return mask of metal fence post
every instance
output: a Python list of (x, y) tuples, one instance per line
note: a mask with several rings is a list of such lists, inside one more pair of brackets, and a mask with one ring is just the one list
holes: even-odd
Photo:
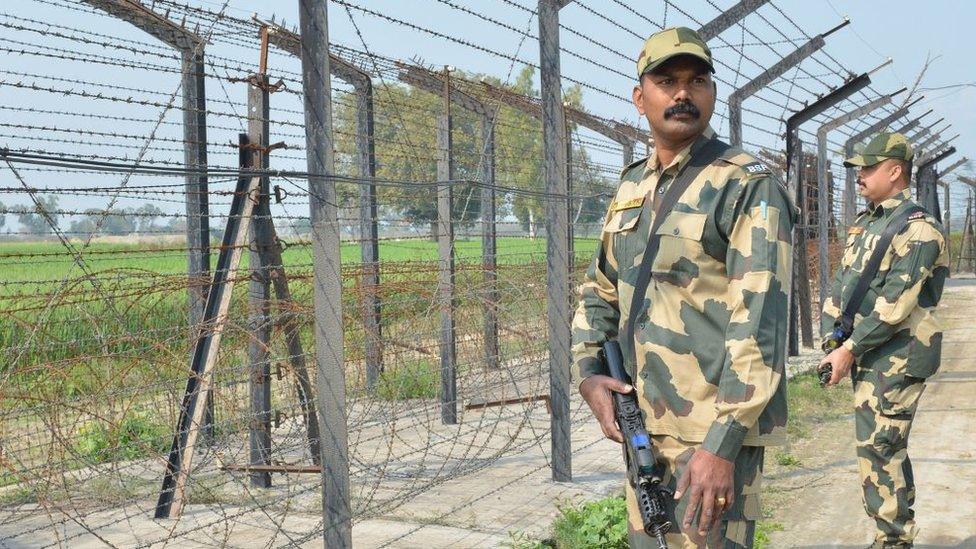
[[(248, 297), (248, 329), (250, 336), (248, 350), (250, 402), (249, 443), (250, 465), (269, 465), (271, 446), (271, 384), (269, 350), (271, 337), (270, 284), (270, 265), (266, 262), (268, 254), (261, 249), (272, 239), (268, 232), (270, 218), (269, 177), (261, 177), (257, 201), (251, 221), (249, 235), (249, 267), (251, 275)], [(257, 83), (248, 87), (248, 133), (253, 152), (244, 151), (243, 154), (253, 154), (252, 166), (259, 169), (267, 169), (269, 165), (268, 153), (263, 149), (269, 144), (269, 107), (266, 74), (254, 75)], [(251, 471), (250, 476), (252, 486), (271, 487), (271, 476), (269, 472)]]
[(484, 186), (481, 191), (482, 243), (482, 265), (484, 272), (485, 295), (484, 306), (484, 340), (486, 367), (493, 370), (499, 367), (500, 353), (498, 333), (498, 313), (500, 294), (497, 285), (497, 212), (495, 182), (495, 118), (498, 113), (497, 107), (489, 113), (482, 116), (482, 138), (483, 148), (481, 173)]
[(333, 149), (330, 64), (327, 3), (314, 0), (299, 0), (302, 71), (309, 195), (312, 237), (317, 387), (322, 475), (323, 543), (327, 549), (351, 547), (351, 512), (345, 378), (343, 367), (343, 334), (341, 289), (340, 236), (337, 215)]
[[(802, 152), (799, 142), (799, 128), (803, 124), (870, 84), (871, 71), (855, 77), (789, 117), (786, 124), (786, 146), (788, 162), (788, 180), (798, 204), (803, 207)], [(799, 316), (799, 327), (804, 347), (813, 346), (809, 277), (807, 267), (806, 228), (799, 225), (794, 230), (794, 272), (791, 296), (789, 335), (788, 339), (790, 356), (796, 356), (799, 351), (796, 341), (797, 325), (796, 321)], [(802, 211), (801, 220), (806, 221), (806, 212)], [(878, 67), (875, 71), (889, 64), (890, 60)], [(794, 300), (799, 300), (800, 304), (793, 304)]]
[(547, 237), (547, 315), (549, 350), (552, 449), (551, 456), (552, 478), (556, 481), (568, 481), (572, 479), (569, 403), (571, 352), (571, 342), (569, 297), (570, 293), (569, 253), (568, 180), (565, 135), (566, 124), (562, 107), (560, 77), (559, 46), (559, 10), (572, 0), (539, 0), (538, 7), (543, 127), (543, 146), (545, 190), (547, 197), (546, 219)]
[[(802, 308), (796, 302), (800, 301), (809, 305), (809, 285), (804, 282), (807, 275), (805, 245), (805, 238), (800, 243), (804, 230), (794, 230), (793, 237), (793, 270), (791, 290), (789, 295), (788, 354), (793, 357), (799, 355), (799, 339), (798, 326), (804, 323), (798, 322)], [(787, 179), (788, 189), (796, 201), (796, 205), (800, 210), (801, 221), (805, 218), (802, 196), (802, 169), (803, 145), (798, 136), (798, 129), (793, 129), (796, 135), (787, 138), (787, 143), (793, 143), (787, 156)], [(801, 297), (806, 290), (806, 298)], [(806, 345), (806, 336), (803, 343)]]
[(359, 196), (360, 246), (362, 269), (361, 281), (362, 291), (362, 315), (364, 327), (365, 343), (366, 383), (370, 391), (374, 388), (383, 370), (382, 355), (381, 302), (379, 295), (380, 272), (377, 215), (377, 197), (374, 179), (376, 175), (376, 158), (374, 138), (374, 111), (373, 90), (371, 80), (367, 77), (359, 79), (355, 87), (357, 95), (357, 118), (356, 139), (359, 162)]
[(918, 171), (916, 176), (917, 192), (917, 197), (919, 204), (926, 208), (940, 223), (942, 220), (942, 215), (939, 206), (937, 192), (937, 186), (938, 172), (935, 165), (940, 161), (950, 156), (956, 152), (956, 148), (951, 146), (938, 152), (933, 152), (919, 160)]
[(440, 386), (441, 418), (443, 424), (457, 424), (456, 365), (455, 291), (454, 232), (452, 213), (453, 197), (453, 173), (452, 120), (449, 76), (449, 67), (444, 68), (444, 113), (438, 117), (437, 132), (437, 144), (438, 150), (437, 171), (438, 257), (439, 255), (438, 297), (440, 316), (439, 351), (440, 349)]
[[(573, 160), (574, 162), (572, 128), (571, 124), (566, 115), (569, 106), (563, 103), (563, 120), (565, 124), (564, 142), (566, 147), (565, 157), (566, 171), (566, 201), (567, 217), (566, 228), (568, 268), (570, 278), (575, 266), (574, 227), (573, 202), (572, 198), (573, 188)], [(573, 297), (572, 292), (568, 292), (567, 297), (572, 308)]]

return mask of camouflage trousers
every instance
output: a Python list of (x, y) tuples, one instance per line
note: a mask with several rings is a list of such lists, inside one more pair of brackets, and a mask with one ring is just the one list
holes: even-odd
[(857, 445), (856, 452), (862, 486), (863, 505), (868, 515), (875, 520), (877, 529), (876, 540), (912, 542), (917, 532), (912, 506), (915, 499), (915, 488), (912, 467), (907, 451), (909, 435), (919, 399), (924, 389), (924, 379), (904, 375), (902, 367), (893, 372), (861, 368), (854, 374), (855, 422)]
[[(697, 532), (697, 523), (693, 524), (694, 531), (686, 533), (679, 531), (689, 497), (682, 497), (671, 510), (672, 528), (666, 537), (669, 549), (682, 548), (736, 549), (753, 547), (756, 522), (760, 515), (760, 492), (764, 452), (764, 447), (743, 446), (735, 461), (734, 484), (735, 502), (724, 514), (720, 522), (707, 535), (707, 539), (701, 539)], [(664, 482), (672, 491), (676, 488), (677, 480), (684, 471), (693, 453), (700, 443), (690, 443), (667, 435), (657, 435), (652, 437), (653, 446), (664, 466)], [(629, 542), (633, 549), (657, 549), (657, 542), (643, 532), (643, 525), (636, 504), (635, 494), (628, 484), (626, 490), (629, 525)]]

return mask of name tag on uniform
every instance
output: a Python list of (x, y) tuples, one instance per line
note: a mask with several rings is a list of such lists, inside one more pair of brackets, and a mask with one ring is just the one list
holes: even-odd
[(622, 210), (630, 209), (642, 206), (645, 197), (639, 197), (632, 199), (618, 202), (614, 202), (611, 207), (611, 211), (614, 212)]
[(854, 227), (850, 227), (848, 230), (848, 234), (851, 235), (856, 235), (861, 234), (865, 231), (865, 227), (855, 226)]

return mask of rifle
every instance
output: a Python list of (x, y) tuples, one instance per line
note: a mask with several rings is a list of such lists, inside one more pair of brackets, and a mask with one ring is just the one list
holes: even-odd
[[(851, 331), (841, 326), (837, 326), (825, 339), (821, 347), (824, 353), (828, 355), (834, 350), (840, 347), (851, 336)], [(820, 386), (825, 387), (832, 377), (832, 364), (826, 363), (817, 370)]]
[[(668, 502), (672, 499), (673, 493), (663, 485), (660, 468), (634, 392), (623, 394), (611, 391), (614, 404), (615, 418), (623, 434), (623, 451), (629, 483), (636, 495), (637, 504), (643, 524), (645, 532), (656, 539), (660, 549), (667, 549), (665, 535), (670, 529), (672, 525), (666, 510)], [(603, 344), (603, 352), (611, 377), (628, 384), (632, 383), (623, 366), (623, 358), (619, 344), (614, 339)]]

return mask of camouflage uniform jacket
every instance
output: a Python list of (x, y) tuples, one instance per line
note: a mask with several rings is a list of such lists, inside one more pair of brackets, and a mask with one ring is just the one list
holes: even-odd
[[(782, 444), (786, 422), (785, 339), (791, 264), (791, 233), (797, 214), (782, 183), (752, 156), (734, 148), (707, 167), (694, 180), (660, 226), (661, 244), (652, 266), (652, 278), (634, 330), (635, 342), (620, 341), (651, 433), (673, 436), (688, 442), (702, 442), (704, 449), (733, 460), (742, 445)], [(573, 362), (581, 377), (607, 373), (597, 354), (603, 341), (617, 337), (626, 324), (641, 259), (648, 240), (654, 210), (642, 203), (660, 197), (677, 172), (715, 134), (710, 128), (694, 143), (679, 153), (669, 166), (660, 166), (656, 153), (624, 169), (620, 186), (607, 214), (598, 247), (581, 287), (581, 299), (573, 321)], [(635, 344), (637, 364), (630, 364)]]
[[(859, 366), (895, 374), (902, 373), (923, 378), (930, 376), (937, 370), (940, 360), (942, 332), (934, 310), (940, 300), (948, 270), (947, 252), (941, 225), (931, 216), (916, 214), (908, 223), (908, 227), (894, 237), (876, 276), (872, 282), (855, 318), (853, 333), (844, 344), (856, 357)], [(849, 229), (846, 248), (833, 282), (830, 298), (824, 304), (822, 317), (822, 333), (829, 334), (858, 281), (860, 275), (885, 227), (895, 213), (913, 205), (909, 190), (905, 190), (862, 212)]]

